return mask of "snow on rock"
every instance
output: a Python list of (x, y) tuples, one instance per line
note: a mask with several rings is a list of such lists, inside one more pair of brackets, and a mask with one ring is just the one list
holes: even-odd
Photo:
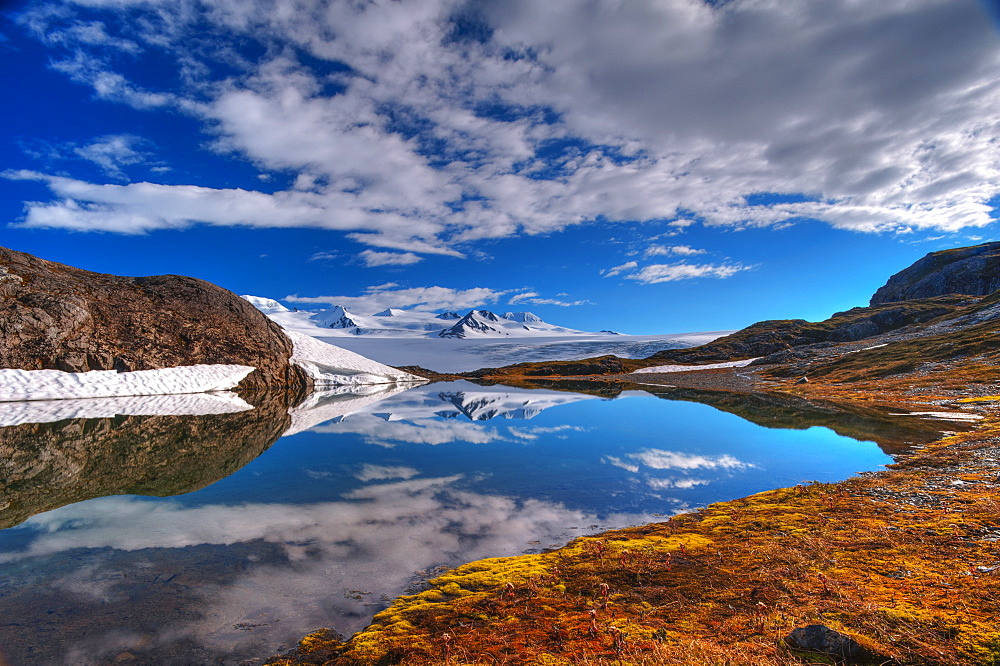
[(34, 370), (0, 369), (0, 402), (86, 398), (185, 394), (230, 390), (255, 369), (249, 366), (216, 364), (212, 365), (196, 365), (118, 373), (114, 370), (98, 370), (74, 373), (57, 370)]
[(540, 317), (529, 312), (508, 312), (501, 315), (503, 319), (524, 323), (545, 323)]
[(242, 295), (241, 298), (248, 301), (259, 310), (266, 314), (282, 312), (291, 312), (291, 310), (276, 300), (268, 298), (249, 295)]
[(178, 416), (235, 413), (249, 410), (254, 408), (233, 392), (223, 392), (169, 395), (139, 396), (29, 401), (5, 403), (0, 411), (0, 427), (12, 426), (27, 423), (43, 423), (82, 418), (111, 418), (119, 415), (152, 416)]
[(291, 361), (304, 369), (317, 386), (332, 385), (353, 385), (386, 384), (401, 382), (422, 382), (426, 380), (377, 362), (355, 353), (326, 343), (304, 334), (293, 331), (286, 330), (286, 334), (293, 340), (294, 350)]
[(635, 371), (630, 374), (657, 373), (670, 373), (707, 370), (724, 368), (743, 367), (748, 366), (757, 358), (743, 360), (705, 365), (667, 365), (643, 368)]

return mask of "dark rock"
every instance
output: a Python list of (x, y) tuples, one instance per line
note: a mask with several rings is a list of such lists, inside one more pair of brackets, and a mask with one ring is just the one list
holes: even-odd
[(817, 624), (794, 629), (784, 640), (792, 649), (832, 656), (845, 663), (862, 664), (870, 663), (874, 661), (881, 662), (885, 659), (863, 646), (848, 636), (822, 625)]
[(954, 293), (981, 296), (989, 295), (1000, 288), (1000, 242), (990, 242), (985, 244), (930, 253), (907, 268), (892, 276), (885, 285), (876, 291), (871, 300), (871, 305), (925, 298)]
[(72, 372), (95, 370), (135, 371), (198, 364), (240, 364), (258, 368), (239, 384), (241, 388), (311, 385), (304, 373), (289, 362), (294, 346), (282, 329), (243, 298), (205, 281), (183, 276), (124, 277), (95, 273), (48, 261), (0, 247), (0, 367), (26, 370), (57, 369)]

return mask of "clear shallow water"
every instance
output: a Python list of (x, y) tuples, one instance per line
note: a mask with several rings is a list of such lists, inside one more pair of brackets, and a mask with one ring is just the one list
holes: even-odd
[[(227, 461), (206, 487), (189, 492), (175, 481), (169, 489), (144, 492), (183, 492), (173, 497), (109, 496), (78, 502), (39, 514), (0, 534), (0, 645), (11, 664), (64, 663), (235, 664), (287, 648), (308, 631), (326, 625), (347, 634), (362, 628), (388, 601), (436, 567), (561, 545), (573, 537), (613, 527), (649, 522), (692, 507), (811, 480), (832, 481), (891, 462), (877, 444), (839, 436), (827, 428), (768, 429), (699, 402), (667, 400), (636, 391), (613, 400), (582, 394), (479, 386), (458, 382), (430, 385), (378, 399), (336, 399), (333, 409), (296, 421), (312, 428), (280, 439), (236, 472), (222, 449), (229, 433), (266, 431), (259, 422), (233, 427), (234, 420), (253, 416), (131, 417), (116, 425), (109, 419), (62, 423), (62, 431), (115, 437), (114, 427), (131, 428), (127, 446), (139, 446), (154, 429), (166, 454), (140, 458), (150, 468), (190, 465), (201, 473), (218, 458)], [(74, 459), (77, 468), (47, 478), (47, 486), (83, 482), (71, 472), (87, 462)], [(66, 445), (60, 454), (100, 446), (88, 438), (86, 447)], [(170, 435), (163, 419), (176, 419), (178, 436)], [(102, 462), (108, 477), (124, 473)], [(8, 483), (24, 497), (24, 484)], [(125, 451), (118, 464), (136, 460)], [(322, 423), (323, 413), (342, 414)], [(204, 432), (214, 441), (196, 441)], [(43, 465), (47, 449), (36, 455)]]

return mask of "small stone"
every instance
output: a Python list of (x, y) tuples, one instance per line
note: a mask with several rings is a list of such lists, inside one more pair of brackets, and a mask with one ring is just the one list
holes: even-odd
[(881, 659), (878, 656), (848, 636), (823, 625), (816, 624), (794, 629), (785, 639), (786, 643), (793, 649), (833, 656), (849, 664), (862, 664)]

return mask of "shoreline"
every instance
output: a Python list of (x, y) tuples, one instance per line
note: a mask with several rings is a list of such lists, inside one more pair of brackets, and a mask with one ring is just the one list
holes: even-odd
[[(658, 523), (581, 537), (554, 551), (472, 562), (436, 578), (425, 592), (398, 598), (365, 629), (343, 642), (325, 629), (305, 637), (295, 652), (267, 662), (277, 666), (305, 664), (367, 665), (372, 664), (788, 664), (810, 654), (790, 647), (788, 640), (794, 630), (818, 624), (852, 639), (872, 663), (988, 664), (1000, 659), (1000, 633), (988, 619), (1000, 615), (1000, 514), (997, 499), (1000, 482), (1000, 422), (993, 401), (978, 396), (960, 405), (987, 414), (975, 430), (945, 436), (897, 459), (886, 471), (858, 475), (841, 482), (779, 489), (711, 506)], [(764, 390), (810, 398), (834, 397), (856, 401), (958, 406), (959, 395), (925, 395), (878, 383), (847, 387), (765, 380), (756, 371), (736, 368), (695, 372), (593, 377), (628, 384), (752, 393)]]

